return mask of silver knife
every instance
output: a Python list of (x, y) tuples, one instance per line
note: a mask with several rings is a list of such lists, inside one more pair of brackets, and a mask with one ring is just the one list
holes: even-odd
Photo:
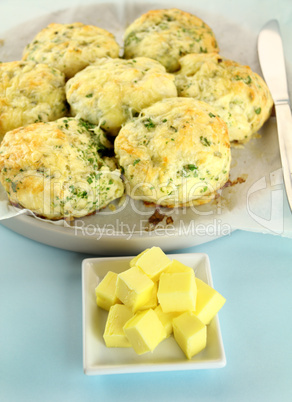
[(284, 52), (279, 25), (277, 20), (270, 20), (262, 29), (258, 38), (258, 54), (261, 67), (264, 78), (270, 90), (275, 106), (278, 134), (279, 146), (281, 158), (284, 182), (287, 196), (291, 212), (292, 212), (292, 180), (291, 176), (292, 170), (292, 120), (288, 89), (287, 78), (285, 66)]

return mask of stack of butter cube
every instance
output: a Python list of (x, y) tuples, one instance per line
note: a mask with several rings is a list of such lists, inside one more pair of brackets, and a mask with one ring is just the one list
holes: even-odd
[(97, 306), (109, 311), (103, 337), (107, 347), (133, 347), (137, 354), (142, 354), (154, 350), (158, 344), (173, 333), (175, 339), (189, 360), (207, 346), (207, 326), (225, 303), (225, 298), (211, 287), (196, 277), (193, 269), (176, 260), (171, 260), (158, 246), (147, 249), (131, 260), (129, 269), (118, 274), (110, 270), (95, 289)]

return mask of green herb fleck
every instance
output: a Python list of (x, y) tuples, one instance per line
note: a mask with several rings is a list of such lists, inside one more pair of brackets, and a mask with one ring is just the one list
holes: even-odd
[(87, 131), (92, 130), (95, 128), (95, 125), (92, 124), (84, 120), (80, 119), (79, 120), (78, 125), (86, 129)]
[(140, 159), (136, 159), (133, 163), (133, 167), (134, 166), (140, 162)]
[(200, 53), (207, 53), (207, 49), (205, 48), (200, 47)]
[(193, 164), (189, 164), (188, 166), (187, 164), (187, 168), (192, 171), (193, 171), (197, 169), (199, 168), (197, 166)]
[(200, 136), (200, 141), (203, 146), (210, 146), (211, 144), (211, 143), (206, 137)]
[(261, 113), (261, 107), (257, 107), (259, 108), (255, 109), (255, 112), (257, 115)]
[(132, 32), (126, 37), (125, 42), (125, 46), (129, 46), (131, 43), (132, 42), (139, 42), (141, 39), (137, 37), (136, 33), (134, 32)]
[(69, 127), (68, 121), (69, 120), (65, 119), (63, 121), (65, 125), (65, 128), (68, 129)]
[(156, 124), (153, 122), (151, 118), (149, 118), (145, 120), (144, 119), (143, 123), (145, 127), (149, 130), (152, 130), (150, 129), (155, 128)]
[(252, 81), (251, 77), (249, 76), (243, 80), (245, 84), (249, 85)]
[(235, 78), (235, 80), (240, 81), (238, 80), (242, 80), (245, 84), (249, 85), (252, 81), (251, 77), (249, 76), (245, 78), (241, 77), (238, 75), (236, 75)]

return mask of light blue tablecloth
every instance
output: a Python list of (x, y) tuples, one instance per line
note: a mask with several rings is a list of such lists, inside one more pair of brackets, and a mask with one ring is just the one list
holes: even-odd
[[(223, 369), (88, 377), (83, 374), (82, 355), (81, 261), (89, 256), (52, 248), (27, 239), (0, 225), (0, 402), (31, 401), (190, 401), (242, 401), (287, 402), (292, 400), (292, 324), (291, 320), (292, 302), (292, 240), (279, 237), (236, 231), (230, 236), (183, 251), (208, 253), (210, 259), (214, 285), (228, 299), (219, 316), (228, 365)], [(197, 8), (226, 16), (256, 32), (270, 18), (278, 18), (286, 44), (287, 59), (292, 60), (292, 48), (290, 44), (292, 33), (292, 0), (267, 1), (247, 0), (243, 2), (223, 0), (196, 0)], [(0, 29), (4, 31), (28, 19), (57, 9), (80, 4), (80, 1), (69, 0), (19, 1), (0, 2)]]

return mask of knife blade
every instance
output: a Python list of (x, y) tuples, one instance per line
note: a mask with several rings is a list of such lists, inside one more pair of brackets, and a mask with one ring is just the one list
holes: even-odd
[(275, 106), (276, 117), (278, 133), (278, 137), (282, 168), (285, 187), (289, 205), (292, 213), (292, 179), (291, 175), (292, 171), (292, 120), (285, 64), (284, 52), (278, 20), (271, 20), (263, 27), (258, 37), (258, 54), (261, 67), (264, 78), (270, 90)]

